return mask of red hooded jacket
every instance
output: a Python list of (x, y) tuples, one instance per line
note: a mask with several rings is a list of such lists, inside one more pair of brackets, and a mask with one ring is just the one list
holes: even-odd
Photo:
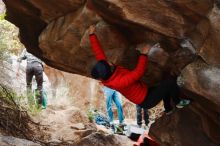
[[(147, 94), (148, 88), (147, 90), (147, 85), (140, 81), (140, 79), (144, 74), (148, 61), (148, 57), (145, 55), (140, 55), (138, 62), (134, 70), (131, 71), (127, 69), (120, 66), (116, 66), (116, 68), (114, 72), (108, 80), (102, 81), (102, 84), (110, 88), (114, 89), (118, 91), (126, 97), (127, 99), (136, 104), (141, 104), (144, 100)], [(88, 37), (90, 37), (90, 41), (92, 48), (93, 52), (95, 55), (97, 61), (104, 60), (108, 61), (107, 60), (105, 55), (95, 34), (92, 34)]]

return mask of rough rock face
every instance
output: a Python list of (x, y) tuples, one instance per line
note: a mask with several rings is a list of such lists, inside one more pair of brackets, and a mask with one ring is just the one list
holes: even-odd
[[(219, 126), (217, 122), (210, 119), (214, 115), (208, 115), (213, 111), (208, 110), (204, 110), (199, 104), (195, 103), (194, 103), (188, 108), (187, 108), (175, 111), (172, 115), (168, 116), (164, 116), (158, 120), (155, 124), (152, 125), (151, 130), (151, 136), (152, 136), (158, 140), (157, 142), (163, 146), (185, 146), (183, 145), (192, 146), (198, 145), (201, 146), (217, 146), (219, 145), (217, 140), (219, 139)], [(204, 134), (204, 129), (205, 129), (208, 135)]]
[(103, 95), (102, 90), (97, 81), (78, 75), (60, 71), (60, 70), (55, 69), (48, 66), (44, 66), (44, 71), (45, 73), (48, 77), (51, 84), (52, 96), (54, 100), (55, 103), (56, 99), (68, 97), (71, 98), (71, 104), (79, 108), (82, 108), (85, 112), (90, 108), (94, 108), (105, 109), (105, 99)]
[(195, 0), (191, 1), (178, 1), (174, 2), (166, 1), (157, 1), (149, 0), (131, 1), (127, 0), (123, 1), (116, 0), (112, 1), (111, 0), (107, 1), (91, 0), (95, 7), (98, 12), (104, 17), (108, 17), (110, 12), (114, 18), (120, 22), (124, 21), (131, 22), (135, 23), (144, 27), (155, 31), (168, 36), (176, 38), (181, 38), (185, 37), (185, 35), (190, 33), (191, 31), (195, 29), (195, 25), (203, 19), (203, 15), (204, 17), (212, 7), (212, 2), (208, 0), (200, 1), (200, 2)]
[(18, 64), (15, 62), (11, 63), (4, 61), (5, 62), (0, 62), (1, 65), (0, 70), (1, 70), (0, 75), (0, 81), (1, 85), (7, 86), (7, 87), (15, 90), (17, 94), (23, 94), (25, 92), (25, 88), (22, 87), (26, 87), (25, 80), (25, 70), (23, 66), (22, 65), (19, 67), (20, 69), (18, 70)]
[[(192, 146), (196, 144), (203, 146), (210, 145), (219, 145), (220, 143), (219, 139), (220, 131), (219, 115), (220, 111), (219, 109), (220, 105), (220, 91), (220, 70), (219, 66), (220, 62), (218, 57), (220, 53), (218, 37), (219, 35), (220, 10), (215, 7), (209, 14), (210, 24), (211, 26), (209, 34), (202, 47), (198, 49), (200, 57), (186, 67), (182, 72), (183, 88), (188, 96), (193, 99), (193, 102), (189, 109), (181, 111), (176, 112), (173, 117), (164, 117), (157, 122), (153, 126), (151, 130), (151, 134), (157, 138), (160, 139), (160, 143), (166, 145), (170, 145), (171, 140), (173, 145), (187, 145)], [(197, 136), (192, 138), (188, 137), (189, 133), (196, 133)], [(184, 143), (179, 142), (183, 136), (184, 138)], [(170, 123), (169, 126), (163, 126), (164, 123)], [(165, 133), (168, 131), (171, 131), (170, 135)], [(161, 127), (161, 132), (156, 130)], [(206, 138), (200, 133), (205, 133)], [(175, 128), (175, 131), (171, 130)]]
[[(178, 111), (171, 117), (175, 122), (170, 122), (161, 128), (167, 117), (164, 117), (156, 123), (151, 130), (151, 134), (155, 136), (162, 145), (174, 145), (173, 140), (178, 145), (202, 145), (202, 141), (209, 145), (213, 145), (220, 144), (219, 137), (219, 99), (219, 80), (220, 76), (219, 72), (220, 64), (219, 56), (220, 52), (219, 29), (220, 19), (219, 0), (198, 0), (185, 1), (179, 0), (173, 1), (161, 0), (163, 1), (145, 0), (132, 1), (128, 0), (78, 0), (58, 1), (49, 3), (42, 0), (34, 0), (24, 1), (20, 0), (14, 1), (4, 0), (7, 8), (7, 19), (19, 27), (21, 40), (25, 45), (29, 51), (42, 59), (49, 65), (62, 70), (83, 75), (89, 76), (91, 68), (95, 62), (88, 40), (87, 28), (94, 23), (96, 26), (96, 33), (100, 41), (109, 60), (117, 64), (122, 65), (131, 69), (135, 66), (138, 54), (135, 50), (135, 45), (141, 42), (159, 42), (162, 48), (167, 52), (162, 54), (168, 54), (166, 58), (162, 56), (155, 60), (151, 60), (148, 70), (143, 79), (147, 83), (153, 84), (160, 80), (163, 71), (168, 71), (182, 76), (184, 90), (194, 101), (191, 106), (183, 111)], [(188, 126), (194, 129), (186, 134), (181, 135), (183, 128)], [(171, 134), (166, 134), (172, 130), (168, 127), (177, 127)], [(194, 140), (197, 135), (199, 140)], [(183, 135), (187, 141), (182, 139)], [(185, 119), (183, 123), (180, 119)], [(189, 143), (195, 141), (195, 143)]]
[(104, 135), (99, 133), (95, 133), (93, 134), (92, 134), (88, 137), (83, 138), (78, 144), (78, 145), (89, 146), (91, 145), (91, 143), (96, 146), (105, 146), (103, 145), (110, 146), (114, 145), (117, 146), (131, 146), (135, 143), (133, 143), (129, 140), (128, 139), (128, 138), (124, 136), (108, 135)]
[[(130, 146), (133, 142), (125, 136), (121, 136), (110, 134), (101, 130), (97, 129), (96, 125), (94, 123), (90, 123), (88, 118), (84, 112), (80, 109), (70, 105), (68, 100), (63, 101), (56, 104), (50, 105), (44, 110), (39, 113), (31, 114), (27, 115), (20, 112), (19, 117), (15, 118), (14, 121), (11, 121), (4, 127), (0, 127), (1, 130), (5, 130), (4, 134), (11, 135), (22, 138), (22, 139), (19, 139), (11, 137), (0, 136), (0, 144), (4, 145), (8, 144), (9, 145), (19, 146), (23, 144), (24, 145), (28, 145), (32, 146), (38, 145), (23, 139), (23, 138), (39, 143), (41, 145), (66, 146), (91, 145), (91, 143), (102, 146), (104, 145), (109, 146), (113, 145), (124, 146)], [(28, 122), (28, 126), (23, 126), (20, 130), (20, 127), (16, 127), (21, 122), (19, 121), (27, 118), (29, 119), (25, 122)], [(14, 129), (10, 129), (14, 122), (16, 124)], [(12, 117), (16, 117), (16, 115), (12, 115), (12, 113), (10, 113)], [(23, 135), (21, 131), (26, 134)], [(121, 139), (125, 139), (122, 142)], [(1, 120), (1, 124), (3, 123)]]
[(40, 144), (34, 143), (30, 141), (24, 139), (14, 138), (16, 137), (4, 136), (0, 136), (0, 145), (5, 146), (13, 145), (14, 146), (25, 146), (23, 145), (30, 146), (40, 146)]
[(0, 2), (0, 14), (4, 13), (6, 11), (4, 3), (1, 1)]
[[(90, 124), (89, 125), (87, 116), (81, 111), (77, 108), (72, 106), (68, 106), (67, 102), (60, 102), (60, 104), (52, 105), (48, 106), (47, 110), (43, 111), (38, 115), (33, 117), (34, 121), (35, 122), (41, 124), (40, 128), (35, 130), (35, 136), (37, 141), (42, 141), (43, 143), (52, 144), (67, 143), (74, 144), (82, 138), (87, 136), (95, 132), (96, 132), (96, 128), (94, 124)], [(37, 127), (32, 127), (35, 128)]]

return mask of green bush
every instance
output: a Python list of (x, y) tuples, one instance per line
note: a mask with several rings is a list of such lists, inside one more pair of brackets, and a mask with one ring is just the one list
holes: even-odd
[(23, 48), (23, 46), (20, 42), (18, 36), (19, 31), (17, 27), (12, 24), (4, 19), (5, 15), (5, 13), (0, 15), (0, 61), (3, 60), (7, 59), (10, 55), (11, 54), (16, 54), (20, 53), (21, 48)]
[[(32, 96), (30, 97), (19, 95), (17, 95), (13, 90), (8, 88), (5, 86), (0, 84), (0, 109), (2, 108), (1, 106), (3, 105), (11, 108), (12, 109), (17, 110), (26, 111), (30, 114), (32, 115), (36, 115), (42, 111), (41, 105), (40, 107), (35, 101), (33, 94), (29, 96)], [(28, 100), (28, 103), (27, 103), (23, 101)], [(29, 98), (31, 98), (32, 102), (31, 103)]]
[(4, 20), (5, 19), (6, 13), (4, 13), (0, 15), (0, 20)]
[(93, 122), (95, 117), (94, 112), (94, 111), (90, 109), (90, 110), (87, 111), (87, 115), (90, 122)]

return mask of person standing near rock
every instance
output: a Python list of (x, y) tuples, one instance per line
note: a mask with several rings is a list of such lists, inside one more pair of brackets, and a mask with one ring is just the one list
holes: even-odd
[(94, 32), (95, 32), (95, 27), (93, 24), (89, 29), (89, 37), (91, 45), (92, 50), (95, 56), (97, 61), (98, 61), (92, 69), (91, 76), (95, 79), (100, 80), (103, 85), (118, 91), (123, 95), (129, 100), (134, 103), (144, 108), (150, 109), (158, 104), (162, 99), (164, 103), (165, 113), (168, 114), (172, 113), (173, 109), (171, 102), (171, 98), (172, 98), (177, 108), (182, 108), (191, 102), (188, 100), (182, 99), (182, 100), (178, 97), (180, 91), (176, 81), (175, 77), (171, 77), (166, 79), (162, 81), (157, 85), (153, 87), (148, 88), (146, 84), (140, 80), (143, 76), (148, 62), (148, 53), (153, 45), (147, 44), (138, 45), (137, 49), (140, 53), (137, 65), (134, 70), (129, 70), (125, 68), (120, 66), (114, 65), (108, 62), (97, 37)]
[(38, 100), (38, 104), (42, 104), (43, 98), (43, 66), (42, 61), (33, 55), (29, 53), (28, 53), (26, 49), (24, 49), (20, 57), (19, 57), (17, 61), (20, 63), (21, 63), (23, 59), (24, 61), (26, 58), (27, 62), (26, 71), (26, 77), (27, 91), (27, 95), (29, 102), (32, 97), (32, 79), (34, 75), (37, 85), (37, 90), (39, 93)]
[(106, 109), (108, 114), (110, 125), (111, 128), (114, 133), (115, 131), (115, 125), (113, 120), (114, 120), (113, 116), (112, 105), (113, 101), (115, 103), (118, 113), (119, 126), (123, 128), (124, 124), (124, 116), (123, 111), (122, 102), (120, 98), (120, 93), (115, 90), (112, 89), (105, 86), (103, 88), (104, 94), (106, 98)]
[[(142, 115), (145, 123), (145, 126), (148, 126), (149, 122), (149, 117), (148, 110), (149, 109), (145, 108), (140, 107), (142, 106), (136, 105), (137, 119), (137, 124), (140, 129), (142, 126)], [(144, 115), (143, 117), (142, 111), (144, 111)]]

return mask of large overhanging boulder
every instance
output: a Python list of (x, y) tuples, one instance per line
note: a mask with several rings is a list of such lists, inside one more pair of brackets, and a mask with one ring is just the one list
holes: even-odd
[[(28, 1), (23, 1), (19, 0), (15, 2), (9, 1), (5, 1), (7, 9), (7, 19), (12, 22), (20, 28), (20, 36), (21, 40), (25, 45), (29, 51), (42, 59), (49, 65), (69, 72), (81, 74), (88, 76), (89, 72), (95, 61), (88, 42), (88, 35), (86, 31), (91, 24), (96, 24), (97, 30), (97, 34), (101, 41), (101, 43), (109, 59), (115, 63), (128, 65), (126, 66), (130, 68), (135, 66), (137, 54), (134, 49), (136, 44), (145, 41), (159, 41), (163, 46), (163, 48), (170, 52), (180, 49), (179, 42), (192, 32), (200, 22), (204, 22), (202, 26), (207, 28), (205, 32), (196, 31), (196, 33), (203, 34), (205, 38), (209, 30), (209, 26), (206, 26), (206, 20), (205, 16), (211, 8), (212, 5), (209, 1), (205, 1), (201, 4), (195, 2), (195, 9), (191, 10), (189, 6), (193, 3), (169, 2), (163, 2), (159, 3), (155, 1), (146, 1), (142, 0), (137, 2), (133, 1), (124, 2), (112, 1), (74, 1), (74, 0), (54, 2), (50, 3), (41, 0), (39, 1), (32, 0)], [(171, 58), (170, 65), (175, 71), (180, 69), (186, 65), (191, 59), (188, 53), (185, 57), (186, 62), (182, 64), (177, 59), (175, 60)], [(177, 6), (181, 6), (183, 10), (175, 10)], [(121, 14), (121, 11), (125, 11), (125, 14)], [(168, 13), (160, 13), (165, 10)], [(198, 11), (201, 6), (202, 12)], [(167, 23), (171, 21), (177, 23)], [(134, 4), (134, 8), (130, 6)], [(139, 9), (140, 6), (144, 9)], [(108, 23), (102, 21), (104, 20)]]
[[(193, 102), (189, 109), (185, 109), (182, 111), (176, 111), (172, 117), (163, 117), (152, 126), (151, 131), (151, 135), (155, 136), (159, 140), (162, 145), (170, 145), (171, 141), (173, 145), (186, 145), (191, 146), (195, 145), (205, 146), (209, 145), (216, 146), (220, 144), (220, 139), (219, 134), (220, 128), (219, 117), (220, 109), (219, 111), (220, 103), (220, 67), (219, 69), (220, 61), (218, 57), (220, 53), (219, 44), (219, 35), (220, 10), (215, 6), (209, 15), (211, 28), (208, 36), (201, 48), (197, 51), (200, 57), (183, 69), (181, 77), (183, 85), (183, 88), (188, 96), (193, 99)], [(168, 126), (164, 126), (164, 123), (169, 123)], [(200, 134), (205, 132), (205, 138), (204, 134)], [(196, 136), (194, 135), (196, 132)], [(190, 134), (195, 133), (192, 135)]]
[[(58, 69), (87, 76), (90, 76), (90, 70), (96, 61), (91, 51), (87, 31), (90, 25), (96, 24), (96, 33), (109, 60), (117, 64), (122, 65), (131, 69), (135, 66), (138, 55), (135, 49), (135, 45), (142, 42), (154, 41), (160, 43), (162, 48), (166, 51), (163, 55), (158, 57), (156, 60), (157, 67), (152, 61), (149, 65), (149, 68), (144, 77), (144, 82), (153, 84), (161, 79), (162, 72), (167, 71), (178, 74), (182, 71), (183, 88), (194, 101), (191, 106), (183, 111), (177, 111), (172, 117), (178, 125), (173, 134), (170, 134), (170, 129), (161, 130), (165, 126), (170, 127), (163, 124), (163, 120), (156, 122), (151, 130), (151, 134), (155, 136), (162, 145), (174, 145), (173, 141), (178, 141), (177, 145), (196, 145), (194, 143), (186, 143), (182, 137), (183, 136), (189, 141), (193, 142), (193, 137), (198, 135), (200, 139), (205, 137), (206, 145), (215, 145), (220, 144), (218, 133), (220, 126), (218, 122), (219, 116), (219, 83), (220, 53), (219, 26), (220, 18), (219, 1), (207, 0), (196, 0), (186, 1), (180, 0), (172, 1), (164, 0), (160, 1), (150, 0), (140, 0), (136, 1), (126, 0), (121, 1), (117, 0), (61, 0), (57, 1), (31, 0), (27, 1), (19, 0), (14, 1), (10, 0), (4, 0), (7, 8), (7, 15), (6, 19), (10, 21), (20, 28), (20, 38), (30, 52), (42, 59), (45, 63)], [(180, 135), (182, 128), (188, 124), (195, 129), (188, 134)], [(178, 117), (189, 119), (187, 122), (178, 122)], [(202, 121), (200, 127), (196, 128), (198, 121)], [(173, 120), (168, 123), (172, 128)], [(168, 133), (164, 139), (163, 134)], [(205, 104), (204, 100), (211, 104)], [(171, 139), (174, 134), (175, 139)], [(196, 144), (200, 144), (198, 139)]]
[(183, 145), (192, 146), (196, 145), (203, 146), (215, 146), (219, 145), (220, 141), (219, 142), (220, 137), (219, 133), (220, 129), (219, 117), (220, 109), (219, 110), (220, 104), (220, 91), (220, 79), (219, 77), (220, 73), (220, 69), (206, 64), (201, 61), (197, 61), (187, 66), (183, 71), (182, 76), (183, 86), (186, 91), (185, 92), (193, 101), (189, 108), (184, 109), (175, 111), (171, 116), (164, 116), (155, 123), (151, 128), (151, 135), (157, 139), (163, 145), (176, 145), (185, 146)]
[(164, 1), (144, 0), (134, 1), (126, 0), (122, 1), (118, 0), (105, 0), (101, 1), (97, 0), (91, 0), (94, 5), (95, 9), (102, 16), (107, 19), (111, 18), (115, 20), (115, 22), (131, 22), (149, 29), (162, 34), (166, 36), (177, 38), (184, 38), (188, 34), (195, 29), (195, 27), (200, 21), (204, 19), (204, 17), (209, 11), (212, 7), (212, 2), (208, 0), (198, 1), (195, 0), (191, 1)]

